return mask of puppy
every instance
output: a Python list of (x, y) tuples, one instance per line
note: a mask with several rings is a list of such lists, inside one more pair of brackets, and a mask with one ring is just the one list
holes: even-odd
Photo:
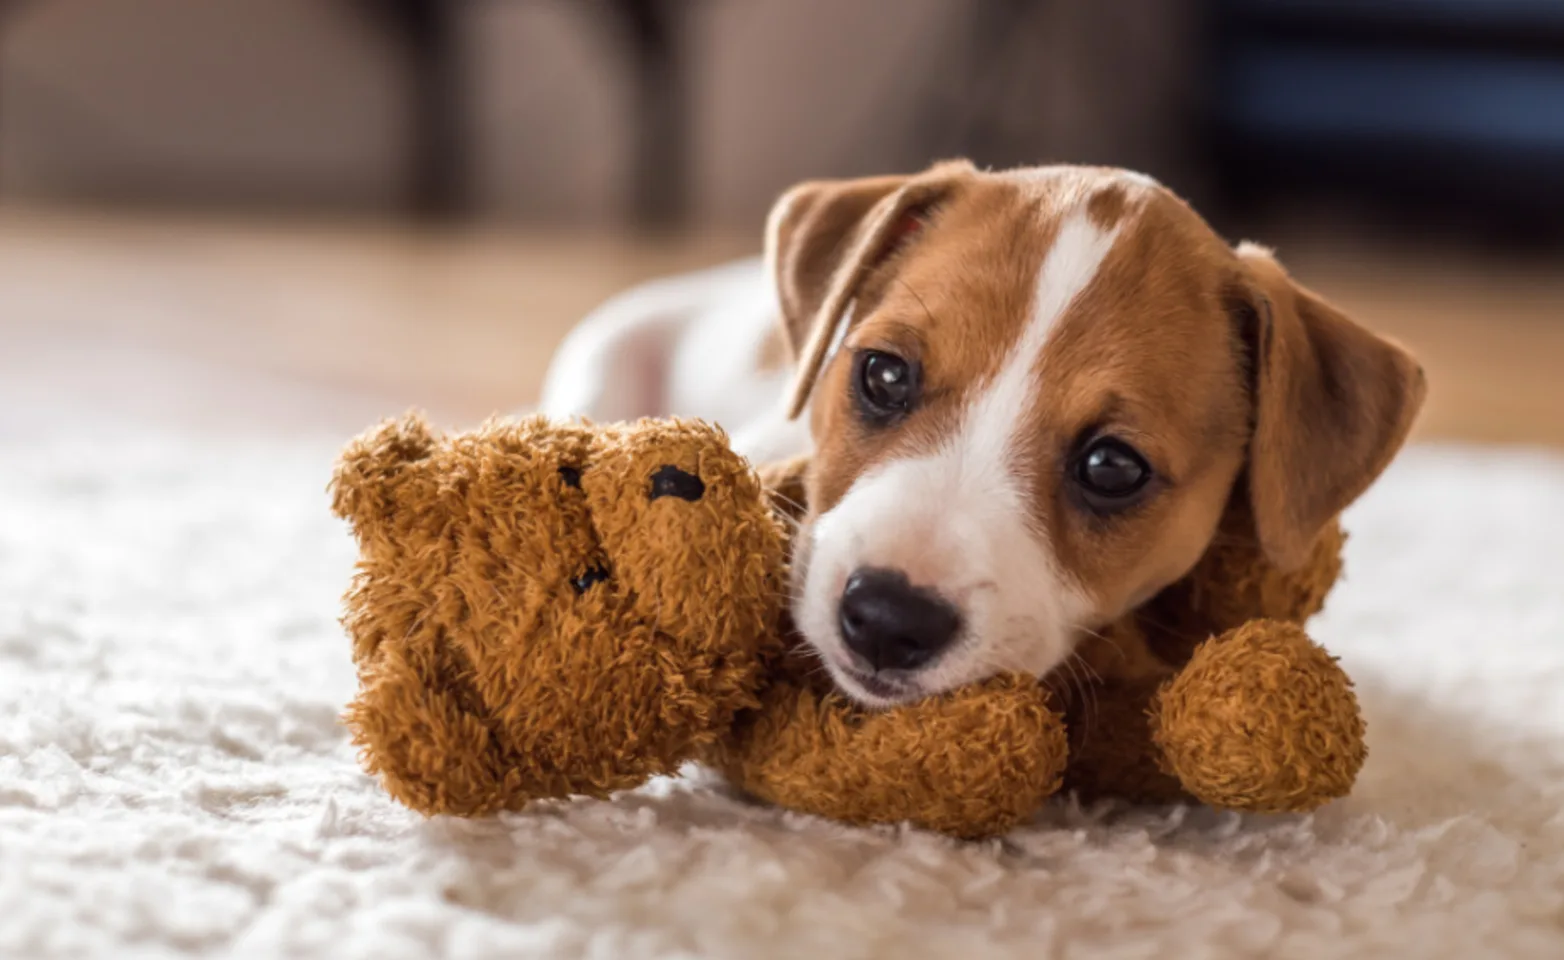
[(768, 217), (764, 258), (647, 286), (611, 302), (572, 331), (548, 373), (544, 412), (609, 420), (668, 414), (703, 417), (725, 425), (740, 450), (758, 461), (810, 453), (806, 514), (795, 549), (793, 618), (840, 688), (866, 705), (883, 706), (936, 693), (1008, 669), (1044, 676), (1069, 658), (1085, 636), (1143, 603), (1190, 570), (1208, 546), (1230, 497), (1247, 498), (1264, 553), (1283, 567), (1300, 561), (1321, 529), (1378, 476), (1404, 442), (1426, 393), (1422, 370), (1405, 351), (1367, 331), (1291, 278), (1266, 249), (1244, 243), (1231, 248), (1176, 195), (1145, 176), (1117, 169), (1056, 166), (990, 172), (952, 161), (915, 175), (804, 183), (785, 193)]

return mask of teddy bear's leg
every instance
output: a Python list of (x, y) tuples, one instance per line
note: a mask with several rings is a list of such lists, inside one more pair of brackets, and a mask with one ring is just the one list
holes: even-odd
[(1250, 510), (1245, 502), (1236, 498), (1224, 517), (1211, 547), (1189, 574), (1160, 593), (1136, 614), (1149, 644), (1163, 661), (1177, 666), (1186, 663), (1197, 645), (1257, 618), (1302, 624), (1319, 611), (1341, 571), (1345, 534), (1337, 520), (1321, 531), (1304, 563), (1286, 571), (1275, 566), (1261, 551)]
[(1364, 725), (1350, 680), (1340, 666), (1295, 623), (1257, 619), (1203, 643), (1182, 670), (1159, 691), (1152, 704), (1152, 738), (1160, 749), (1164, 766), (1195, 798), (1213, 806), (1257, 812), (1297, 812), (1310, 810), (1348, 793), (1365, 758)]
[(433, 661), (450, 650), (427, 652), (393, 641), (381, 644), (376, 661), (364, 670), (360, 692), (347, 708), (344, 718), (371, 774), (378, 775), (388, 792), (407, 806), (426, 815), (445, 814), (476, 816), (516, 808), (528, 799), (489, 726), (477, 711), (474, 696), (459, 680), (451, 664)]
[(761, 708), (745, 718), (713, 763), (743, 789), (760, 799), (791, 809), (852, 823), (911, 823), (929, 829), (969, 838), (1001, 834), (1032, 813), (1058, 788), (1068, 749), (1062, 721), (1046, 689), (1032, 678), (1006, 677), (882, 712), (863, 711), (836, 692), (806, 679), (781, 679), (766, 691)]

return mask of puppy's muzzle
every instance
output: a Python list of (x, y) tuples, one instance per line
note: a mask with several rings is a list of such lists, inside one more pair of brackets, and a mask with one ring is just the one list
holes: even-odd
[(903, 572), (882, 568), (861, 568), (848, 578), (839, 602), (838, 617), (842, 640), (862, 671), (913, 671), (931, 662), (956, 639), (962, 624), (961, 615), (952, 605), (931, 591), (913, 586)]

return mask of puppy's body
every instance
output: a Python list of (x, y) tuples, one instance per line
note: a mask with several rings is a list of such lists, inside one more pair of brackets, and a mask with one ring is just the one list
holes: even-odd
[(788, 416), (788, 393), (794, 377), (778, 332), (778, 298), (760, 257), (644, 284), (609, 301), (576, 326), (561, 345), (549, 369), (543, 390), (542, 411), (553, 416), (585, 416), (604, 422), (673, 415), (697, 418), (720, 424), (729, 432), (735, 449), (759, 464), (805, 453), (811, 448), (807, 422)]
[(1047, 674), (1073, 654), (1081, 640), (1185, 574), (1205, 550), (1231, 497), (1248, 497), (1262, 545), (1283, 566), (1302, 556), (1322, 526), (1370, 483), (1400, 446), (1422, 399), (1417, 364), (1291, 281), (1265, 250), (1229, 247), (1177, 197), (1141, 175), (1110, 169), (1055, 166), (985, 174), (958, 162), (914, 176), (803, 184), (782, 197), (768, 222), (766, 257), (642, 288), (604, 307), (572, 334), (549, 374), (544, 411), (604, 420), (671, 414), (708, 418), (728, 427), (739, 450), (759, 462), (809, 452), (808, 511), (795, 554), (794, 619), (841, 688), (866, 703), (881, 705), (948, 689), (1005, 669)]

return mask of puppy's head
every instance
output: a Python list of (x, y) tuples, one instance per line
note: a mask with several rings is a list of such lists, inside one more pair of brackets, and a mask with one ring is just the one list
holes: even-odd
[(810, 512), (795, 553), (795, 619), (842, 689), (866, 703), (881, 705), (937, 692), (1005, 669), (1044, 674), (1069, 657), (1079, 636), (1122, 615), (1186, 573), (1207, 547), (1230, 495), (1249, 497), (1265, 551), (1283, 566), (1300, 559), (1322, 526), (1368, 486), (1402, 444), (1423, 398), (1422, 371), (1405, 352), (1363, 329), (1291, 279), (1265, 250), (1229, 247), (1176, 196), (1143, 176), (1107, 168), (1051, 167), (992, 173), (948, 162), (916, 176), (805, 183), (782, 196), (768, 222), (767, 251), (798, 372), (794, 414), (807, 413), (817, 449), (807, 483)]

